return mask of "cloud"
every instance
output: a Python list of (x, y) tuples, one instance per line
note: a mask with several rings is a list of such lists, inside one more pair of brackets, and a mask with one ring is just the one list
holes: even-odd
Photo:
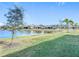
[(57, 2), (57, 5), (60, 6), (64, 6), (65, 2)]

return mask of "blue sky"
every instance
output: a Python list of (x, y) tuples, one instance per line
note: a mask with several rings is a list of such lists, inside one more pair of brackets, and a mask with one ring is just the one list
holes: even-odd
[(79, 3), (77, 2), (23, 2), (25, 3), (21, 2), (7, 2), (3, 3), (5, 2), (0, 2), (0, 23), (6, 23), (6, 19), (7, 20), (4, 15), (6, 12), (7, 14), (8, 8), (11, 8), (15, 5), (23, 7), (23, 8), (25, 11), (24, 10), (25, 14), (24, 19), (25, 24), (42, 24), (46, 25), (55, 24), (59, 24), (59, 20), (64, 20), (66, 18), (72, 19), (74, 21), (79, 23)]

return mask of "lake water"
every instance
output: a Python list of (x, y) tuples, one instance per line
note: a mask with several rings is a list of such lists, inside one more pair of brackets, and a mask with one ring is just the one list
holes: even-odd
[[(39, 35), (40, 33), (33, 32), (29, 31), (21, 32), (17, 31), (15, 35), (17, 36), (15, 37), (20, 36), (28, 36), (35, 35)], [(10, 31), (4, 31), (0, 30), (0, 38), (11, 38), (12, 35)]]

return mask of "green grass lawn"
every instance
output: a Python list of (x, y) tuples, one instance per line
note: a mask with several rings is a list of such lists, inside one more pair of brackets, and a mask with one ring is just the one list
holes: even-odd
[[(29, 56), (38, 57), (48, 57), (52, 56), (50, 57), (55, 56), (53, 57), (60, 56), (64, 56), (62, 57), (67, 56), (79, 56), (79, 34), (77, 33), (57, 33), (53, 34), (48, 34), (43, 36), (42, 34), (42, 36), (38, 36), (30, 40), (32, 41), (30, 42), (27, 40), (20, 40), (25, 43), (23, 44), (25, 45), (23, 45), (16, 49), (16, 48), (11, 49), (7, 50), (4, 50), (2, 53), (2, 55), (0, 54), (2, 56), (19, 57), (24, 57), (28, 56), (29, 58)], [(30, 43), (28, 47), (27, 48), (27, 44), (24, 44), (29, 42)], [(24, 49), (21, 49), (22, 48)]]

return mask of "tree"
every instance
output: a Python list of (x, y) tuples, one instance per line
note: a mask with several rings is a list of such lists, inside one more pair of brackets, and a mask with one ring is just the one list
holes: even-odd
[(66, 20), (65, 18), (63, 22), (65, 22), (67, 26), (68, 31), (66, 32), (70, 32), (70, 26), (72, 28), (74, 24), (74, 21), (72, 20), (70, 20), (66, 18)]
[(71, 29), (73, 27), (74, 23), (74, 21), (70, 20), (69, 21), (69, 22), (71, 26)]
[(67, 27), (67, 32), (69, 32), (69, 19), (66, 18), (66, 20), (65, 18), (63, 22), (65, 22)]
[(78, 23), (75, 23), (75, 28), (78, 29), (78, 25), (79, 27)]
[(24, 12), (23, 14), (24, 10), (22, 10), (22, 8), (16, 6), (15, 5), (13, 9), (9, 9), (8, 13), (6, 14), (5, 15), (7, 19), (7, 23), (6, 26), (8, 26), (8, 30), (11, 31), (12, 35), (11, 42), (11, 44), (14, 38), (14, 34), (17, 33), (15, 32), (20, 30), (23, 29), (23, 22)]

